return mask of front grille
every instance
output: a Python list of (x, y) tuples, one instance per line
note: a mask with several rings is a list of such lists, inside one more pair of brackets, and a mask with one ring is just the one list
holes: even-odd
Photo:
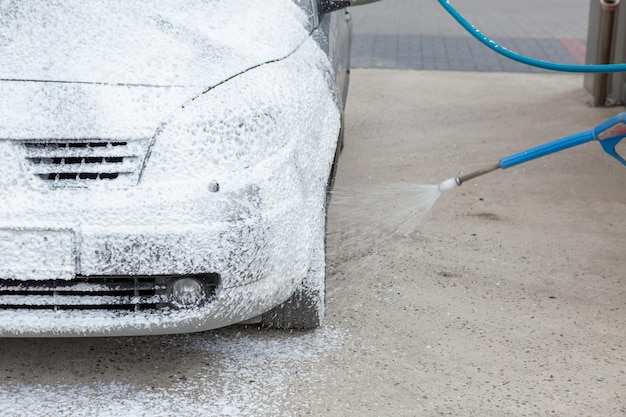
[(16, 141), (22, 151), (27, 168), (33, 177), (52, 187), (87, 187), (91, 185), (114, 181), (120, 185), (132, 185), (138, 181), (148, 150), (149, 140), (115, 141), (87, 140), (38, 140), (36, 141)]
[[(168, 282), (182, 276), (107, 276), (85, 277), (80, 276), (70, 280), (24, 280), (0, 279), (0, 309), (31, 309), (64, 310), (74, 309), (85, 310), (120, 310), (127, 311), (154, 310), (171, 306), (167, 292)], [(203, 281), (209, 298), (215, 293), (219, 280), (219, 274), (206, 274), (199, 276), (192, 276)]]

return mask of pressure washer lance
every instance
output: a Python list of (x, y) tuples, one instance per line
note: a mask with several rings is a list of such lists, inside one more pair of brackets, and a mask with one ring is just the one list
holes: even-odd
[(626, 160), (616, 152), (616, 146), (626, 135), (626, 113), (620, 113), (604, 122), (592, 129), (553, 141), (503, 158), (496, 164), (486, 167), (468, 174), (451, 178), (444, 181), (438, 184), (439, 191), (443, 192), (457, 187), (469, 180), (500, 169), (505, 169), (557, 152), (595, 140), (599, 142), (605, 151), (610, 155), (626, 166)]

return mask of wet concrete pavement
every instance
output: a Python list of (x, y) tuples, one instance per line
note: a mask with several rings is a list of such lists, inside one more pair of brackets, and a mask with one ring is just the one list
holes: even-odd
[[(354, 416), (626, 416), (626, 261), (626, 169), (592, 143), (472, 181), (440, 196), (428, 212), (415, 211), (412, 198), (418, 199), (420, 187), (494, 163), (501, 157), (593, 126), (623, 109), (588, 108), (581, 76), (549, 73), (369, 69), (354, 69), (346, 118), (346, 138), (329, 217), (328, 244), (327, 319), (324, 327), (312, 332), (265, 332), (239, 327), (191, 335), (137, 338), (22, 340), (0, 340), (0, 415), (7, 416)], [(539, 38), (581, 38), (576, 17), (568, 18), (551, 9), (545, 13), (562, 23), (538, 17), (536, 28), (527, 30)], [(366, 12), (389, 2), (425, 9), (422, 36), (464, 36), (438, 27), (426, 1), (386, 0)], [(509, 30), (529, 25), (504, 22), (500, 31), (489, 27), (499, 37), (523, 38)], [(408, 217), (401, 229), (386, 226), (385, 220), (399, 216)], [(520, 10), (529, 2), (506, 2)], [(375, 29), (357, 27), (358, 37)], [(473, 8), (469, 1), (458, 1), (458, 6)], [(498, 2), (479, 2), (494, 9)], [(409, 30), (397, 23), (398, 32)]]

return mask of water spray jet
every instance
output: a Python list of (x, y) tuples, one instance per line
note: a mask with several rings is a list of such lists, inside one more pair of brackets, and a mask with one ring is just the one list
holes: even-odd
[(439, 191), (443, 192), (457, 187), (469, 180), (500, 169), (505, 169), (557, 152), (592, 141), (597, 140), (607, 154), (611, 155), (626, 167), (626, 160), (618, 154), (616, 147), (619, 142), (626, 137), (626, 112), (617, 115), (609, 119), (592, 129), (585, 131), (553, 141), (538, 146), (500, 159), (498, 163), (483, 168), (468, 174), (447, 179), (438, 184)]

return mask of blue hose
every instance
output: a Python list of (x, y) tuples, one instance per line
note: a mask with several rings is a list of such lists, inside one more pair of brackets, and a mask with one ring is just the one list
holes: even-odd
[(482, 43), (497, 53), (515, 61), (529, 65), (549, 70), (579, 73), (603, 73), (626, 72), (626, 63), (612, 64), (589, 64), (583, 65), (555, 63), (536, 59), (524, 56), (511, 51), (503, 47), (484, 35), (461, 15), (454, 7), (450, 5), (448, 0), (438, 0), (445, 10), (464, 28), (473, 36)]

